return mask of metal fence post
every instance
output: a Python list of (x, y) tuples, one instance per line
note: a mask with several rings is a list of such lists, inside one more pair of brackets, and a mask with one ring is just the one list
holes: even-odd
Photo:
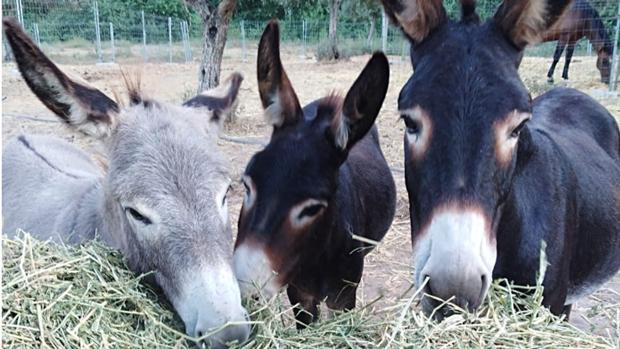
[(382, 50), (386, 55), (387, 53), (387, 49), (388, 29), (388, 23), (387, 16), (384, 9), (383, 9), (382, 14)]
[(8, 62), (12, 61), (12, 54), (8, 43), (7, 40), (2, 40), (3, 42), (3, 62)]
[(172, 21), (171, 17), (168, 17), (168, 27), (169, 45), (169, 63), (172, 63)]
[(115, 62), (115, 46), (114, 33), (113, 24), (111, 21), (109, 24), (110, 39), (111, 45), (111, 61), (114, 62)]
[(185, 24), (184, 21), (181, 21), (180, 24), (182, 41), (184, 57), (185, 57), (185, 63), (189, 62), (188, 61), (187, 51), (186, 44), (185, 28)]
[(40, 48), (41, 45), (40, 36), (39, 30), (38, 23), (34, 23), (34, 32), (35, 40), (37, 44)]
[(242, 50), (242, 61), (245, 62), (247, 61), (246, 42), (246, 36), (245, 31), (244, 20), (241, 20), (240, 27), (241, 25), (241, 30)]
[(182, 44), (183, 48), (183, 52), (185, 59), (186, 64), (187, 62), (187, 56), (185, 46), (186, 48), (185, 41), (184, 26), (183, 21), (180, 21), (179, 24), (180, 24), (181, 36)]
[(306, 56), (306, 49), (307, 31), (307, 21), (304, 19), (302, 23), (302, 56), (305, 60)]
[(148, 59), (147, 56), (146, 37), (145, 17), (144, 11), (143, 10), (141, 11), (142, 27), (143, 46), (143, 50), (144, 60), (146, 63)]
[(102, 57), (101, 38), (100, 31), (99, 14), (98, 7), (98, 3), (96, 0), (94, 3), (94, 14), (96, 45), (97, 60), (99, 64), (103, 61)]
[(616, 22), (614, 40), (612, 67), (611, 76), (609, 84), (609, 91), (615, 91), (617, 83), (618, 75), (618, 43), (620, 32), (620, 0), (618, 0), (619, 4), (618, 11), (616, 18)]
[(192, 59), (192, 54), (190, 40), (189, 23), (186, 21), (184, 21), (185, 25), (186, 45), (188, 60), (190, 63)]
[(183, 49), (185, 58), (185, 63), (188, 63), (189, 61), (188, 49), (186, 48), (188, 47), (187, 42), (187, 38), (186, 31), (187, 33), (186, 22), (181, 20), (180, 24), (182, 41), (183, 45)]
[(23, 11), (23, 7), (22, 0), (16, 0), (16, 14), (18, 22), (24, 27)]
[(21, 22), (23, 26), (25, 26), (24, 15), (23, 1), (21, 0), (19, 0), (20, 8), (20, 9), (19, 13)]
[(15, 0), (16, 16), (19, 23), (21, 24), (22, 23), (19, 13), (20, 15), (20, 0)]

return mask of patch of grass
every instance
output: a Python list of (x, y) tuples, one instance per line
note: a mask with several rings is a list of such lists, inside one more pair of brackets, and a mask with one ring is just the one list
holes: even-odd
[[(41, 242), (25, 234), (12, 241), (3, 236), (3, 277), (2, 281), (3, 305), (2, 326), (4, 346), (8, 347), (31, 348), (47, 347), (64, 348), (96, 347), (101, 348), (187, 348), (191, 344), (183, 333), (183, 326), (170, 310), (157, 301), (157, 296), (126, 268), (121, 256), (97, 241), (74, 247)], [(301, 331), (296, 331), (291, 308), (279, 299), (248, 304), (253, 324), (253, 334), (249, 341), (236, 347), (251, 348), (541, 348), (618, 348), (620, 344), (620, 317), (618, 307), (606, 307), (614, 328), (607, 338), (586, 333), (553, 315), (541, 305), (542, 288), (524, 288), (497, 281), (493, 285), (487, 302), (479, 311), (472, 313), (457, 309), (457, 314), (439, 323), (430, 320), (417, 309), (414, 296), (408, 296), (389, 308), (376, 309), (373, 301), (349, 313), (338, 313)]]

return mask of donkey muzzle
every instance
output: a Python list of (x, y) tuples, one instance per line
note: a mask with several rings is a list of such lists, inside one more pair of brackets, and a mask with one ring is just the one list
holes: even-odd
[(279, 281), (277, 273), (273, 269), (273, 267), (269, 257), (262, 246), (250, 243), (244, 243), (236, 247), (233, 257), (233, 262), (236, 276), (238, 280), (241, 294), (244, 299), (249, 298), (255, 298), (265, 297), (267, 300), (276, 295), (282, 286)]
[(249, 318), (247, 312), (242, 305), (240, 291), (231, 265), (227, 263), (222, 263), (218, 265), (201, 266), (191, 271), (187, 271), (183, 279), (179, 294), (171, 298), (175, 309), (185, 324), (186, 333), (190, 336), (195, 338), (196, 344), (200, 347), (205, 345), (212, 348), (227, 348), (229, 342), (243, 343), (248, 339), (250, 332)]
[[(496, 251), (495, 240), (491, 238), (490, 223), (486, 216), (478, 209), (465, 209), (458, 207), (452, 207), (433, 214), (427, 229), (423, 231), (415, 246), (416, 254), (416, 279), (418, 286), (426, 282), (424, 291), (425, 295), (422, 302), (424, 311), (428, 314), (443, 303), (450, 303), (466, 310), (472, 311), (481, 305), (489, 288), (496, 257)], [(446, 311), (450, 307), (443, 307), (435, 314), (442, 315), (449, 315)]]

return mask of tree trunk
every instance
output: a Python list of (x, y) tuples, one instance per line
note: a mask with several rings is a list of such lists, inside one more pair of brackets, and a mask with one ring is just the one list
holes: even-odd
[(330, 0), (330, 14), (329, 31), (330, 53), (329, 59), (339, 59), (340, 54), (339, 53), (337, 45), (337, 31), (338, 13), (340, 2), (342, 0)]
[(371, 15), (370, 22), (370, 26), (367, 38), (367, 46), (370, 51), (372, 51), (372, 43), (374, 35), (375, 29), (375, 18), (372, 16)]
[(203, 21), (204, 26), (203, 35), (203, 44), (202, 56), (198, 76), (199, 81), (198, 86), (197, 93), (218, 86), (220, 79), (220, 72), (223, 53), (226, 42), (229, 22), (235, 7), (235, 0), (222, 0), (217, 7), (208, 0), (186, 0), (186, 2), (196, 10), (200, 15)]

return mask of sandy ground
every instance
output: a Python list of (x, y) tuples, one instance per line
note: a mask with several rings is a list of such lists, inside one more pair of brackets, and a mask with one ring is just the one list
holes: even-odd
[[(397, 100), (399, 91), (411, 74), (410, 65), (397, 57), (392, 57), (390, 87), (378, 122), (383, 150), (391, 166), (396, 169), (395, 178), (398, 189), (397, 213), (391, 229), (379, 247), (368, 256), (358, 304), (363, 304), (382, 296), (377, 306), (390, 305), (410, 287), (412, 279), (408, 205), (403, 175), (399, 170), (403, 167), (402, 152), (403, 123), (398, 119)], [(22, 132), (55, 134), (77, 143), (87, 149), (99, 149), (99, 144), (72, 133), (54, 119), (54, 115), (37, 100), (24, 83), (14, 65), (5, 63), (2, 75), (3, 101), (2, 108), (2, 128), (3, 144), (12, 137)], [(337, 63), (318, 63), (309, 57), (300, 57), (296, 54), (290, 53), (283, 56), (284, 64), (301, 101), (305, 103), (325, 95), (334, 90), (345, 92), (360, 72), (369, 56), (355, 57), (348, 61)], [(235, 70), (243, 73), (246, 78), (241, 88), (236, 123), (227, 126), (225, 133), (233, 136), (267, 138), (272, 129), (263, 122), (255, 75), (255, 57), (250, 56), (245, 63), (239, 53), (228, 50), (225, 55), (222, 76), (226, 76)], [(197, 64), (143, 64), (122, 66), (124, 70), (141, 72), (144, 89), (148, 95), (167, 102), (179, 103), (195, 93)], [(575, 57), (571, 68), (571, 80), (559, 84), (579, 88), (600, 100), (616, 117), (620, 117), (620, 97), (607, 95), (605, 86), (599, 83), (599, 74), (595, 67), (595, 59), (590, 57)], [(617, 306), (620, 302), (620, 273), (601, 290), (576, 305), (571, 321), (583, 328), (602, 332), (595, 306)], [(123, 92), (123, 87), (118, 65), (94, 65), (64, 66), (110, 95), (114, 92)], [(541, 58), (525, 58), (521, 68), (522, 76), (534, 96), (548, 89), (545, 76), (550, 60)], [(244, 145), (221, 140), (219, 144), (230, 160), (233, 179), (239, 179), (251, 155), (261, 148), (257, 145)], [(243, 194), (243, 186), (235, 182), (230, 201), (232, 222), (234, 229)], [(556, 71), (556, 79), (560, 81), (561, 65)], [(24, 119), (24, 114), (39, 120)], [(595, 325), (589, 326), (591, 320)]]

